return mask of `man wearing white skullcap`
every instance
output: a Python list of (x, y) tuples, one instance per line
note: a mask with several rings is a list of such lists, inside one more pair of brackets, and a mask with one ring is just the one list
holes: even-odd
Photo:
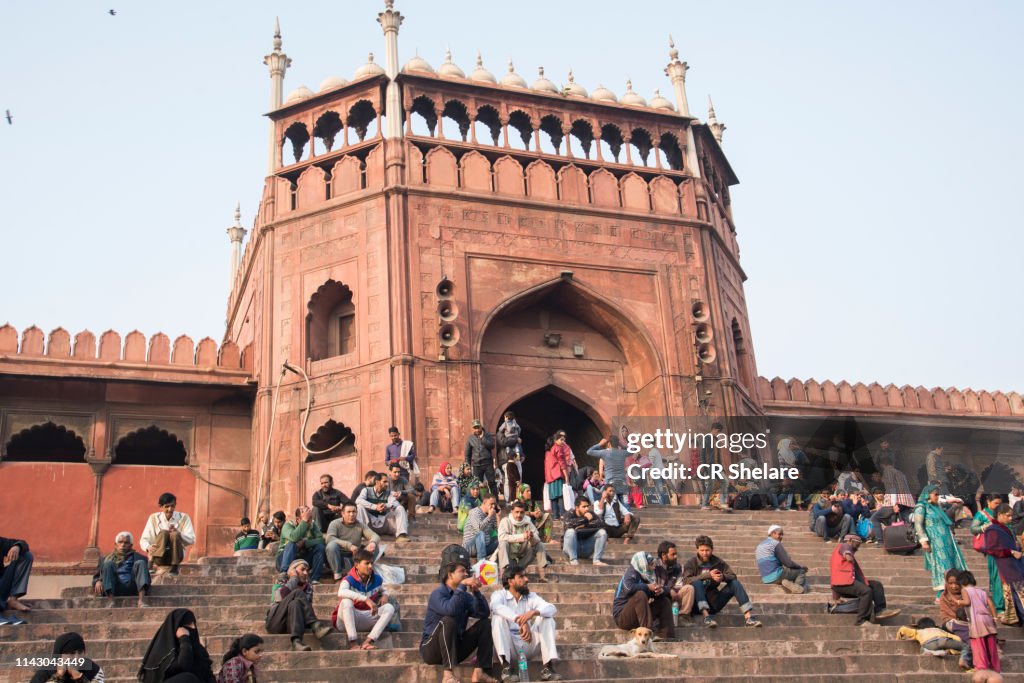
[(782, 525), (772, 524), (768, 530), (768, 537), (755, 548), (755, 557), (758, 569), (764, 584), (779, 584), (787, 593), (807, 593), (806, 576), (807, 568), (796, 563), (791, 559), (782, 544), (784, 532)]

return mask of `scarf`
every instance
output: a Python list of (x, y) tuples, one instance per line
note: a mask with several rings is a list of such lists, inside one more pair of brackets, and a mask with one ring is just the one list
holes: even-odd
[(630, 564), (635, 571), (639, 574), (645, 583), (652, 583), (654, 579), (651, 569), (651, 557), (648, 553), (640, 551), (634, 554), (630, 560)]
[(450, 471), (446, 474), (445, 470), (450, 468), (450, 463), (447, 461), (441, 463), (439, 469), (438, 473), (441, 475), (442, 479), (446, 479), (451, 476)]
[[(68, 657), (73, 653), (86, 651), (85, 642), (81, 635), (75, 632), (70, 632), (60, 635), (54, 642), (53, 657)], [(85, 659), (85, 663), (81, 666), (74, 668), (83, 674), (83, 681), (93, 681), (102, 670), (93, 660)], [(39, 669), (31, 679), (31, 683), (48, 683), (56, 674), (56, 668)], [(66, 680), (71, 680), (70, 676), (66, 676)]]
[(939, 505), (931, 503), (928, 499), (931, 492), (937, 490), (938, 486), (934, 484), (930, 484), (925, 486), (920, 495), (917, 502), (917, 508), (922, 512), (922, 516), (926, 519), (939, 520), (946, 526), (950, 527), (953, 523)]
[[(138, 673), (138, 680), (144, 683), (162, 683), (165, 677), (165, 673), (176, 660), (179, 648), (176, 630), (186, 624), (197, 622), (192, 611), (185, 609), (175, 609), (169, 613), (149, 644)], [(198, 627), (188, 630), (195, 660), (193, 669), (205, 672), (198, 677), (204, 683), (213, 680), (212, 663), (208, 653), (199, 640)]]

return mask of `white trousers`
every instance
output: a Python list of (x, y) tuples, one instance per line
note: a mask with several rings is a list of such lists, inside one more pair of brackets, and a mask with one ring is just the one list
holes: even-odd
[(386, 534), (396, 536), (408, 534), (408, 513), (402, 506), (388, 508), (386, 515), (377, 515), (369, 514), (363, 506), (358, 508), (357, 519), (382, 536)]
[(370, 611), (355, 609), (352, 599), (345, 598), (340, 601), (338, 615), (343, 624), (334, 624), (340, 631), (343, 626), (350, 641), (358, 640), (358, 631), (370, 630), (368, 637), (377, 641), (394, 616), (395, 608), (390, 602), (380, 606), (376, 616), (372, 615)]
[(492, 614), (491, 618), (492, 638), (496, 653), (510, 664), (517, 662), (519, 649), (522, 648), (527, 659), (535, 659), (539, 651), (543, 664), (559, 659), (555, 641), (556, 627), (554, 618), (536, 617), (530, 622), (530, 628), (532, 635), (531, 641), (527, 644), (520, 638), (517, 624)]

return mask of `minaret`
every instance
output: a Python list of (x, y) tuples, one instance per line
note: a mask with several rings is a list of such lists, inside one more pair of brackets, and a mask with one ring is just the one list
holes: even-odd
[(721, 145), (724, 130), (726, 129), (726, 125), (719, 122), (716, 117), (710, 94), (708, 97), (708, 126), (711, 130), (713, 135), (717, 142)]
[(229, 277), (229, 294), (233, 289), (236, 276), (241, 264), (242, 250), (242, 243), (248, 231), (240, 224), (240, 204), (236, 204), (234, 216), (234, 224), (226, 230), (229, 237), (231, 244), (230, 279)]
[[(670, 79), (674, 89), (677, 108), (680, 115), (690, 117), (685, 88), (685, 74), (689, 68), (686, 62), (680, 61), (679, 52), (675, 46), (671, 34), (669, 38), (670, 54), (670, 62), (665, 68), (665, 73)], [(700, 177), (700, 169), (698, 164), (692, 127), (687, 127), (686, 154), (686, 167), (694, 177)]]
[[(271, 112), (281, 107), (283, 99), (283, 81), (285, 73), (292, 60), (282, 52), (282, 43), (279, 20), (275, 17), (275, 29), (273, 41), (273, 51), (264, 57), (264, 64), (268, 66), (271, 80)], [(280, 151), (276, 139), (274, 122), (270, 121), (268, 160), (268, 166), (267, 175), (272, 175), (276, 169), (278, 155)]]
[(389, 79), (386, 94), (386, 124), (385, 137), (394, 139), (403, 137), (401, 96), (395, 79), (399, 71), (397, 37), (403, 18), (399, 12), (394, 10), (394, 0), (385, 0), (386, 10), (378, 14), (378, 22), (383, 28), (386, 48), (385, 71)]

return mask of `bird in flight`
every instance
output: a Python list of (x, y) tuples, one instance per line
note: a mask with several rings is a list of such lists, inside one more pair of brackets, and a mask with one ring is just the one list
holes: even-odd
[(13, 117), (9, 109), (6, 112), (5, 117), (9, 125), (13, 125)]
[(116, 15), (116, 11), (113, 9), (108, 10), (108, 12), (111, 16), (115, 16)]

